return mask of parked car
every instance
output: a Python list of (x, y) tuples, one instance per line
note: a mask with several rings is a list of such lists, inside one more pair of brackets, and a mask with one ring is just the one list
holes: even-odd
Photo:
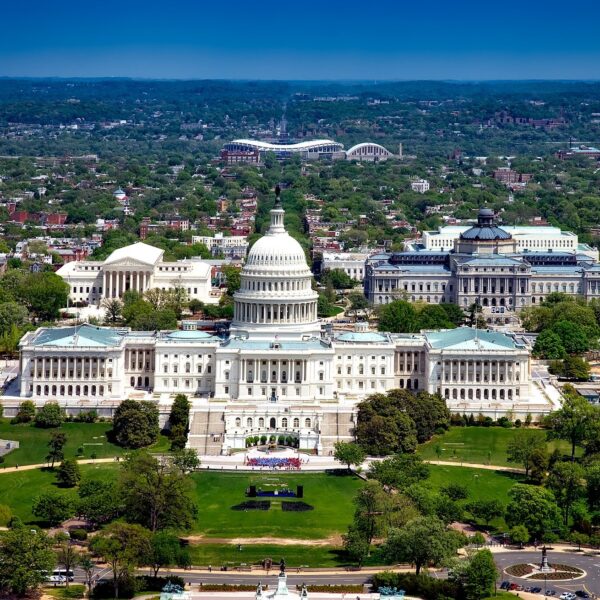
[(591, 597), (589, 593), (583, 590), (577, 590), (575, 593), (576, 596), (580, 598), (583, 598), (588, 599)]
[(505, 580), (505, 581), (502, 582), (500, 586), (500, 589), (504, 590), (508, 590), (510, 586), (510, 582)]

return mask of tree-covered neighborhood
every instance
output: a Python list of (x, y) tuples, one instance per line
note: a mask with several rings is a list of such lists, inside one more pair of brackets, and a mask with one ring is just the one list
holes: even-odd
[(600, 596), (596, 574), (600, 546), (600, 274), (600, 86), (596, 81), (362, 82), (2, 78), (0, 90), (0, 598), (150, 598), (269, 597), (402, 598), (478, 600), (523, 593), (568, 599)]

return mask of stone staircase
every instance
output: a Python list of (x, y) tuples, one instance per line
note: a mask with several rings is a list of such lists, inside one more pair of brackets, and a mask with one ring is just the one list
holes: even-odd
[(192, 410), (190, 430), (188, 437), (188, 447), (195, 449), (201, 455), (220, 455), (225, 432), (224, 413), (223, 409), (215, 409), (208, 408), (201, 410)]

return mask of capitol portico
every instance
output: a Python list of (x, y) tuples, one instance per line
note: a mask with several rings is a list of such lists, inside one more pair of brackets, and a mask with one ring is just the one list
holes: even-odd
[[(336, 441), (352, 441), (358, 403), (372, 394), (397, 388), (441, 394), (452, 411), (487, 415), (497, 418), (509, 412), (518, 417), (546, 415), (552, 408), (545, 394), (531, 382), (529, 349), (518, 337), (463, 327), (452, 330), (402, 334), (369, 331), (366, 324), (357, 324), (355, 330), (323, 334), (317, 314), (317, 297), (301, 245), (285, 231), (283, 209), (278, 195), (268, 232), (252, 246), (241, 274), (241, 286), (234, 296), (234, 314), (229, 337), (224, 339), (199, 331), (140, 332), (87, 325), (41, 329), (25, 334), (20, 345), (20, 397), (5, 404), (5, 414), (10, 416), (22, 398), (30, 398), (40, 405), (52, 399), (73, 413), (94, 408), (103, 416), (110, 416), (118, 402), (126, 398), (144, 398), (156, 402), (164, 420), (175, 395), (183, 392), (193, 401), (188, 445), (202, 454), (221, 454), (245, 447), (248, 436), (295, 437), (301, 450), (329, 455)], [(118, 254), (105, 266), (108, 279), (101, 285), (115, 294), (143, 282), (142, 276), (119, 276), (121, 284), (113, 285), (113, 264), (125, 268)]]

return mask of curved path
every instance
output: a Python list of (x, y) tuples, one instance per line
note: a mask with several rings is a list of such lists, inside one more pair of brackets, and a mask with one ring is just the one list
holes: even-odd
[[(254, 467), (244, 464), (246, 453), (239, 453), (231, 456), (201, 456), (201, 465), (199, 470), (227, 470), (257, 472), (289, 472), (284, 469), (273, 469), (266, 467)], [(524, 474), (526, 470), (519, 468), (487, 464), (431, 460), (423, 461), (433, 465), (461, 467)], [(317, 472), (332, 469), (345, 468), (331, 456), (306, 456), (300, 470)], [(40, 463), (10, 467), (0, 468), (0, 475), (5, 474), (44, 468), (49, 468), (49, 463)], [(76, 462), (81, 464), (119, 463), (114, 456), (109, 458), (81, 459)], [(378, 458), (369, 458), (360, 467), (367, 471), (371, 463), (383, 460)], [(277, 453), (278, 457), (292, 456), (297, 458), (298, 454), (294, 451), (290, 450), (283, 453)]]

